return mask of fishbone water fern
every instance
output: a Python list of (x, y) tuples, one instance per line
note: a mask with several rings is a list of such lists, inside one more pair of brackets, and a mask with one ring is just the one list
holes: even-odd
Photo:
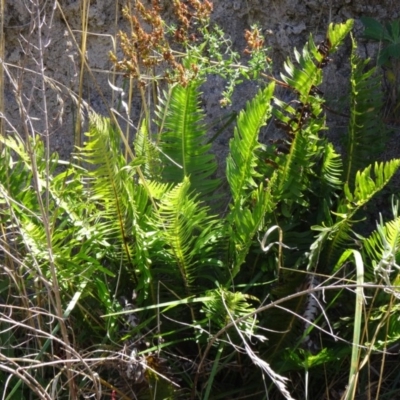
[(186, 87), (179, 85), (172, 85), (160, 101), (161, 105), (158, 111), (157, 123), (159, 127), (158, 138), (158, 144), (161, 149), (164, 167), (162, 175), (164, 181), (177, 183), (182, 182), (184, 177), (190, 177), (193, 189), (203, 196), (212, 193), (218, 185), (218, 180), (212, 177), (217, 168), (215, 158), (209, 151), (211, 146), (205, 143), (205, 133), (204, 115), (199, 105), (199, 88), (201, 81), (192, 80)]
[(308, 207), (307, 191), (312, 187), (310, 183), (313, 179), (313, 166), (325, 152), (326, 142), (320, 137), (320, 133), (325, 127), (325, 120), (322, 107), (323, 101), (322, 93), (318, 88), (322, 81), (322, 69), (329, 60), (329, 54), (334, 52), (352, 27), (352, 22), (350, 21), (344, 25), (330, 26), (326, 39), (317, 47), (311, 36), (301, 54), (295, 50), (295, 58), (299, 66), (295, 66), (289, 59), (285, 64), (285, 73), (281, 75), (283, 80), (295, 93), (297, 98), (288, 103), (276, 100), (277, 106), (274, 110), (274, 114), (277, 119), (277, 126), (281, 128), (288, 137), (287, 142), (290, 147), (289, 154), (278, 158), (274, 160), (280, 167), (278, 192), (291, 212), (291, 204), (296, 203)]
[(348, 132), (346, 139), (347, 144), (344, 171), (344, 181), (352, 185), (356, 172), (365, 167), (379, 156), (384, 147), (386, 127), (382, 120), (376, 116), (382, 108), (383, 104), (383, 97), (380, 78), (375, 67), (365, 70), (370, 60), (361, 60), (356, 54), (357, 45), (353, 37), (352, 39), (352, 52), (350, 60), (352, 71), (350, 82), (351, 86), (350, 107), (350, 120)]
[[(266, 121), (270, 116), (271, 108), (270, 104), (275, 85), (271, 84), (264, 89), (260, 91), (252, 101), (248, 103), (246, 111), (239, 114), (234, 136), (230, 143), (230, 154), (228, 158), (226, 174), (232, 193), (232, 208), (228, 220), (232, 221), (232, 231), (230, 237), (232, 254), (229, 259), (232, 260), (232, 277), (237, 274), (248, 252), (253, 239), (263, 223), (263, 219), (267, 211), (272, 212), (273, 200), (262, 183), (256, 183), (255, 179), (260, 180), (261, 176), (256, 169), (259, 157), (257, 153), (262, 146), (258, 139), (261, 127), (265, 125)], [(250, 206), (252, 201), (256, 202), (255, 207)]]
[[(96, 349), (91, 367), (101, 378), (100, 383), (124, 397), (157, 398), (157, 386), (162, 380), (170, 398), (207, 399), (252, 397), (287, 398), (307, 398), (297, 387), (306, 387), (308, 398), (324, 398), (326, 381), (340, 381), (336, 372), (351, 362), (351, 389), (356, 390), (357, 361), (361, 355), (365, 363), (369, 353), (360, 353), (358, 343), (350, 347), (343, 341), (335, 342), (336, 336), (368, 346), (382, 350), (399, 338), (397, 295), (399, 247), (399, 218), (396, 210), (392, 221), (380, 222), (376, 232), (365, 238), (358, 225), (365, 207), (389, 182), (400, 166), (400, 159), (377, 162), (367, 145), (378, 125), (372, 118), (380, 108), (381, 97), (367, 100), (371, 87), (377, 94), (379, 80), (355, 54), (356, 42), (350, 57), (351, 83), (347, 153), (341, 154), (330, 140), (322, 88), (325, 68), (352, 28), (352, 21), (329, 25), (325, 39), (316, 45), (311, 34), (304, 48), (285, 63), (281, 78), (262, 85), (237, 118), (226, 162), (225, 196), (215, 192), (220, 183), (214, 176), (217, 164), (206, 138), (205, 114), (200, 107), (200, 88), (203, 81), (193, 78), (184, 84), (166, 85), (152, 122), (148, 111), (131, 144), (121, 133), (115, 120), (91, 114), (85, 144), (73, 154), (79, 164), (69, 163), (62, 172), (56, 172), (57, 157), (47, 161), (39, 144), (28, 151), (21, 140), (1, 138), (0, 189), (1, 259), (10, 264), (3, 271), (9, 278), (0, 287), (0, 297), (10, 289), (12, 304), (32, 312), (30, 302), (39, 310), (48, 299), (43, 299), (43, 287), (52, 293), (53, 284), (60, 280), (61, 321), (69, 316), (71, 333), (77, 325), (83, 334), (74, 336), (78, 354), (88, 364), (87, 348)], [(386, 283), (384, 289), (375, 286), (372, 300), (363, 305), (360, 286), (357, 298), (346, 288), (364, 280)], [(60, 391), (69, 380), (48, 370), (41, 378), (50, 387), (60, 381)], [(122, 372), (130, 371), (126, 392), (115, 384)], [(42, 350), (37, 357), (62, 362), (63, 358)], [(89, 374), (82, 366), (82, 378), (74, 377), (86, 391)], [(275, 125), (283, 139), (268, 140), (269, 130)], [(14, 328), (11, 343), (18, 343), (22, 336)], [(368, 318), (354, 317), (355, 304)], [(277, 85), (285, 90), (285, 101), (278, 97)], [(341, 272), (340, 291), (332, 284)], [(360, 262), (355, 272), (350, 253)], [(20, 275), (12, 275), (16, 258)], [(269, 246), (259, 239), (267, 232)], [(325, 377), (314, 367), (323, 364)], [(117, 301), (118, 297), (130, 298), (121, 305)], [(59, 354), (69, 354), (69, 344)], [(385, 342), (383, 325), (389, 333)], [(227, 202), (221, 212), (222, 198)]]

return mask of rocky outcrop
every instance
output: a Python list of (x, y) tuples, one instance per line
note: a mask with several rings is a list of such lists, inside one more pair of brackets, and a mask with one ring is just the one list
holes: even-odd
[[(121, 76), (112, 75), (108, 52), (116, 48), (116, 34), (119, 29), (129, 30), (128, 22), (123, 19), (121, 13), (122, 2), (113, 0), (82, 0), (42, 1), (18, 0), (6, 3), (4, 16), (5, 62), (4, 107), (8, 130), (21, 129), (21, 116), (16, 97), (21, 99), (31, 119), (35, 132), (50, 135), (52, 149), (59, 151), (62, 157), (68, 157), (73, 147), (80, 104), (74, 98), (78, 98), (80, 93), (85, 102), (96, 111), (107, 115), (109, 108), (117, 106), (120, 93), (113, 90), (108, 81), (121, 88), (124, 84)], [(317, 40), (322, 40), (329, 22), (340, 22), (350, 18), (355, 18), (355, 34), (359, 35), (362, 30), (359, 16), (372, 16), (380, 20), (392, 20), (400, 17), (400, 7), (392, 0), (370, 0), (367, 5), (357, 1), (346, 0), (214, 0), (213, 21), (221, 26), (232, 39), (233, 47), (241, 53), (245, 47), (244, 31), (256, 22), (263, 28), (274, 64), (275, 71), (279, 71), (283, 61), (294, 47), (301, 47), (311, 32)], [(326, 95), (338, 100), (342, 97), (349, 68), (345, 61), (348, 54), (345, 48), (325, 70), (329, 85)], [(204, 105), (209, 119), (215, 121), (229, 111), (221, 109), (219, 103), (224, 85), (222, 78), (212, 76), (204, 87)], [(257, 89), (250, 83), (245, 83), (238, 87), (233, 99), (233, 110), (238, 111)], [(78, 49), (82, 41), (82, 7), (88, 3), (86, 61), (89, 68), (81, 69), (81, 59)], [(232, 132), (225, 131), (214, 143), (214, 150), (222, 156), (226, 153), (228, 140)], [(133, 122), (137, 121), (140, 111), (140, 97), (134, 92), (131, 112)], [(358, 49), (364, 56), (373, 56), (376, 51), (376, 45), (362, 42)], [(172, 12), (171, 0), (162, 0), (162, 4), (167, 18)], [(44, 95), (47, 101), (48, 129), (43, 115)], [(45, 92), (41, 85), (41, 65), (43, 61), (45, 79)], [(43, 49), (43, 60), (40, 55), (40, 45)]]

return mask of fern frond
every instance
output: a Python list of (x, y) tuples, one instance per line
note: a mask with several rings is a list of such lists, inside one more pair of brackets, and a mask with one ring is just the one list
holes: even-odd
[(385, 128), (381, 118), (377, 117), (383, 105), (383, 95), (381, 89), (381, 84), (379, 76), (375, 67), (365, 71), (370, 59), (362, 60), (356, 55), (357, 46), (354, 39), (352, 38), (351, 71), (350, 123), (348, 133), (345, 138), (347, 142), (344, 175), (345, 182), (353, 182), (356, 172), (361, 169), (366, 167), (383, 150), (384, 144)]
[(331, 53), (337, 50), (339, 46), (350, 31), (353, 25), (353, 21), (349, 20), (342, 24), (330, 24), (328, 28), (327, 37), (326, 49), (323, 51), (315, 45), (311, 35), (306, 45), (300, 54), (296, 49), (294, 53), (298, 66), (296, 66), (288, 59), (284, 64), (284, 68), (287, 74), (281, 74), (282, 80), (299, 93), (299, 100), (306, 104), (313, 88), (321, 84), (322, 78), (321, 62)]
[(289, 154), (285, 158), (283, 167), (279, 170), (280, 174), (278, 191), (281, 195), (281, 197), (288, 205), (293, 204), (300, 204), (306, 207), (309, 203), (306, 194), (310, 186), (310, 180), (312, 176), (312, 170), (319, 154), (317, 150), (320, 148), (320, 139), (315, 135), (322, 127), (323, 121), (317, 121), (313, 125), (297, 133), (292, 143)]
[(322, 144), (317, 142), (318, 152), (310, 161), (311, 165), (315, 163), (315, 167), (311, 168), (306, 178), (309, 179), (309, 187), (303, 196), (304, 196), (303, 202), (307, 204), (305, 200), (309, 201), (309, 206), (298, 209), (301, 213), (307, 215), (308, 220), (307, 229), (314, 224), (320, 224), (324, 222), (329, 226), (333, 224), (331, 210), (336, 208), (340, 193), (343, 187), (343, 182), (341, 181), (343, 170), (342, 158), (335, 150), (333, 145), (325, 140), (322, 140)]
[(185, 87), (178, 85), (171, 86), (169, 92), (164, 93), (164, 98), (160, 102), (160, 107), (157, 114), (158, 118), (157, 122), (160, 128), (160, 138), (159, 145), (161, 150), (164, 169), (162, 173), (163, 182), (178, 183), (183, 181), (184, 177), (190, 177), (192, 184), (192, 189), (203, 196), (211, 193), (219, 186), (219, 181), (210, 177), (215, 173), (217, 166), (214, 155), (209, 153), (210, 145), (205, 143), (206, 130), (204, 123), (204, 114), (199, 105), (199, 88), (200, 82), (192, 81)]
[(246, 199), (249, 191), (257, 187), (254, 177), (259, 177), (259, 173), (256, 171), (257, 161), (256, 151), (262, 147), (258, 139), (259, 131), (265, 124), (270, 115), (271, 109), (270, 103), (274, 89), (274, 83), (272, 83), (264, 89), (259, 91), (252, 101), (248, 102), (246, 106), (246, 110), (239, 114), (233, 138), (230, 142), (230, 154), (227, 160), (226, 176), (231, 189), (233, 200), (235, 207)]
[(378, 225), (378, 229), (373, 232), (370, 236), (363, 241), (363, 244), (367, 255), (373, 260), (377, 262), (381, 261), (385, 254), (389, 250), (394, 250), (392, 255), (396, 255), (399, 251), (400, 247), (400, 216), (395, 219), (385, 223), (384, 225), (382, 221)]
[[(79, 286), (90, 278), (94, 272), (100, 272), (113, 276), (112, 272), (100, 264), (99, 258), (107, 252), (105, 244), (100, 237), (98, 228), (101, 224), (94, 225), (89, 217), (94, 208), (84, 202), (84, 186), (82, 182), (82, 168), (70, 165), (66, 170), (54, 177), (50, 175), (46, 176), (46, 165), (41, 141), (36, 142), (35, 160), (31, 159), (26, 146), (16, 138), (9, 137), (4, 140), (3, 156), (0, 169), (0, 197), (10, 205), (10, 209), (2, 208), (0, 215), (0, 223), (7, 212), (7, 226), (3, 226), (3, 232), (13, 233), (15, 247), (13, 251), (15, 257), (21, 251), (20, 258), (21, 264), (28, 268), (40, 269), (40, 274), (47, 279), (51, 279), (49, 267), (50, 263), (56, 266), (58, 278), (61, 286), (68, 291)], [(45, 210), (47, 218), (42, 215), (43, 210), (40, 206), (39, 201), (47, 189), (49, 193), (49, 208)], [(49, 173), (58, 165), (57, 157), (52, 157), (49, 161)], [(31, 186), (34, 179), (38, 181), (34, 191)], [(13, 149), (13, 159), (9, 158), (9, 149)], [(51, 249), (49, 249), (48, 233), (50, 237)]]
[[(176, 279), (180, 277), (182, 283), (187, 295), (191, 294), (193, 281), (197, 278), (200, 272), (195, 268), (199, 261), (198, 256), (209, 253), (209, 246), (213, 238), (209, 234), (212, 229), (215, 225), (214, 219), (208, 215), (208, 208), (204, 206), (197, 200), (198, 195), (190, 193), (191, 186), (189, 178), (184, 178), (183, 182), (177, 185), (165, 194), (161, 199), (158, 212), (159, 218), (155, 222), (158, 226), (160, 239), (169, 259), (169, 270), (163, 272), (170, 275)], [(176, 265), (177, 269), (171, 268), (171, 265)], [(207, 254), (210, 259), (212, 254)]]
[[(32, 163), (23, 143), (19, 138), (0, 136), (0, 143), (2, 143), (2, 148), (0, 154), (0, 184), (2, 188), (1, 198), (4, 205), (8, 200), (15, 201), (28, 210), (29, 214), (39, 211), (38, 200), (35, 193), (32, 189), (33, 173)], [(39, 171), (38, 176), (38, 185), (41, 189), (45, 187), (45, 181)]]
[(398, 262), (400, 254), (400, 218), (398, 214), (399, 201), (398, 203), (392, 205), (394, 219), (384, 224), (381, 214), (379, 224), (377, 221), (377, 229), (367, 238), (363, 240), (363, 248), (367, 257), (371, 260), (372, 268), (369, 272), (373, 272), (375, 276), (380, 276), (389, 288), (398, 276), (400, 269)]
[(172, 189), (173, 185), (172, 183), (164, 183), (157, 181), (146, 181), (146, 185), (148, 190), (151, 197), (156, 200), (160, 200), (168, 191)]
[[(258, 161), (258, 151), (262, 146), (258, 139), (259, 131), (270, 115), (271, 109), (270, 103), (275, 86), (271, 84), (264, 89), (260, 90), (253, 100), (247, 104), (246, 109), (239, 114), (237, 125), (233, 138), (230, 143), (230, 154), (227, 160), (227, 179), (230, 185), (232, 194), (232, 208), (228, 220), (232, 222), (234, 227), (230, 234), (231, 250), (230, 261), (233, 265), (232, 276), (234, 277), (239, 271), (251, 246), (253, 237), (262, 226), (268, 207), (272, 208), (273, 201), (270, 189), (266, 190), (263, 184), (256, 183), (256, 179), (260, 180), (261, 174), (257, 171)], [(276, 174), (270, 181), (271, 187), (276, 187)]]
[[(285, 70), (286, 74), (282, 74), (282, 78), (297, 95), (298, 99), (287, 103), (275, 100), (276, 107), (272, 112), (277, 119), (277, 123), (288, 135), (291, 146), (288, 156), (281, 157), (278, 163), (280, 167), (279, 192), (283, 201), (289, 206), (288, 215), (292, 204), (298, 204), (304, 207), (309, 205), (307, 191), (312, 190), (310, 182), (315, 182), (316, 165), (327, 150), (324, 163), (329, 162), (332, 166), (333, 148), (326, 147), (325, 143), (320, 137), (320, 131), (325, 128), (325, 116), (321, 117), (323, 100), (322, 93), (316, 88), (322, 83), (322, 69), (325, 63), (329, 60), (327, 56), (341, 43), (351, 27), (351, 22), (345, 24), (331, 25), (328, 31), (326, 40), (317, 47), (311, 35), (301, 53), (295, 50), (296, 65), (289, 60), (285, 64)], [(328, 172), (323, 170), (322, 182), (327, 178), (332, 183), (332, 177)], [(338, 168), (338, 157), (335, 157)]]
[(341, 157), (335, 150), (333, 144), (327, 143), (324, 150), (324, 156), (322, 164), (321, 173), (321, 179), (325, 184), (333, 189), (341, 189), (343, 184), (341, 179), (343, 171), (343, 165)]
[(148, 121), (144, 118), (140, 127), (137, 132), (134, 142), (135, 155), (139, 158), (143, 159), (143, 163), (141, 168), (144, 176), (149, 179), (159, 179), (161, 172), (161, 164), (160, 155), (159, 151), (156, 146), (151, 139), (148, 129)]
[(300, 94), (300, 99), (307, 99), (313, 86), (317, 86), (321, 84), (322, 80), (322, 70), (318, 67), (318, 63), (322, 61), (322, 55), (319, 54), (311, 36), (308, 42), (304, 47), (301, 54), (295, 49), (294, 53), (298, 66), (295, 66), (289, 59), (284, 63), (284, 67), (286, 74), (281, 73), (282, 80), (295, 90)]
[(87, 188), (90, 201), (98, 207), (98, 218), (103, 224), (102, 235), (115, 246), (115, 255), (119, 253), (130, 267), (129, 271), (134, 274), (133, 278), (137, 280), (135, 271), (140, 268), (143, 278), (148, 280), (149, 260), (146, 251), (148, 238), (143, 231), (145, 222), (143, 218), (148, 206), (148, 193), (144, 186), (136, 183), (135, 174), (139, 161), (133, 160), (131, 164), (127, 163), (120, 149), (120, 138), (118, 133), (107, 118), (92, 114), (90, 118), (89, 130), (87, 134), (88, 140), (78, 156), (86, 163), (94, 165), (88, 173)]
[[(85, 143), (78, 156), (82, 161), (93, 166), (88, 172), (89, 182), (88, 189), (90, 190), (92, 201), (98, 201), (103, 204), (103, 212), (104, 218), (109, 219), (111, 229), (115, 231), (121, 229), (124, 231), (123, 225), (124, 213), (124, 203), (123, 196), (127, 194), (128, 187), (126, 186), (128, 179), (123, 179), (129, 172), (123, 168), (127, 165), (121, 153), (120, 154), (118, 135), (108, 119), (95, 114), (91, 114), (89, 124), (89, 130), (86, 134), (88, 139)], [(112, 222), (111, 216), (121, 224), (120, 228)]]
[[(218, 289), (207, 291), (205, 296), (210, 298), (205, 302), (202, 308), (208, 321), (207, 325), (211, 324), (216, 331), (223, 328), (234, 320), (245, 316), (253, 312), (254, 308), (248, 302), (248, 296), (240, 292), (232, 292), (220, 287)], [(252, 334), (255, 323), (253, 317), (248, 317), (239, 323), (238, 327), (249, 334)]]
[[(317, 263), (320, 255), (323, 251), (323, 263), (328, 269), (334, 265), (340, 252), (344, 245), (350, 246), (350, 230), (354, 221), (352, 220), (357, 211), (361, 208), (376, 194), (386, 186), (389, 181), (400, 167), (400, 159), (395, 159), (390, 161), (382, 163), (376, 163), (357, 173), (355, 179), (355, 185), (354, 193), (351, 193), (349, 186), (346, 182), (344, 186), (345, 201), (341, 202), (336, 213), (337, 221), (331, 226), (325, 226), (313, 227), (314, 230), (320, 231), (320, 233), (311, 247), (309, 267), (310, 268)], [(323, 249), (329, 238), (329, 245), (323, 250)], [(373, 167), (373, 174), (370, 173)]]
[(355, 203), (357, 209), (365, 204), (377, 193), (384, 188), (397, 171), (400, 166), (400, 159), (395, 159), (385, 162), (377, 162), (373, 165), (368, 166), (362, 171), (357, 171), (355, 178), (355, 183), (354, 194), (350, 194), (349, 185), (345, 183), (345, 193), (346, 197), (349, 202)]
[(349, 33), (353, 27), (354, 23), (354, 19), (348, 19), (346, 22), (338, 24), (330, 23), (328, 28), (327, 37), (329, 39), (331, 46), (331, 52), (335, 52), (343, 42), (345, 38)]

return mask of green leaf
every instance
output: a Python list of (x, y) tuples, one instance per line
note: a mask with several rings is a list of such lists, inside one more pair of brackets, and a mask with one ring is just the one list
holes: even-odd
[(366, 17), (362, 16), (364, 17), (360, 17), (360, 21), (362, 22), (365, 27), (365, 29), (363, 35), (365, 38), (379, 41), (384, 40), (390, 40), (390, 38), (386, 31), (385, 27), (381, 24), (374, 18), (370, 17)]
[(322, 176), (321, 177), (322, 181), (326, 182), (326, 184), (334, 189), (341, 189), (343, 184), (341, 178), (343, 171), (343, 167), (341, 157), (335, 150), (333, 144), (328, 143), (325, 148), (324, 157), (322, 166), (321, 171)]
[[(387, 185), (400, 166), (400, 158), (383, 163), (376, 163), (367, 167), (362, 171), (358, 171), (355, 178), (354, 188), (354, 193), (351, 193), (347, 182), (344, 187), (344, 193), (347, 197), (339, 204), (336, 214), (336, 221), (332, 226), (313, 227), (314, 230), (319, 230), (320, 234), (312, 245), (309, 260), (308, 268), (312, 268), (320, 257), (323, 250), (323, 262), (327, 270), (331, 270), (339, 257), (338, 254), (343, 248), (351, 244), (349, 232), (353, 223), (352, 219), (358, 210), (362, 207)], [(328, 240), (328, 247), (324, 248)]]
[(394, 44), (390, 44), (384, 48), (381, 52), (380, 56), (382, 56), (384, 53), (387, 54), (388, 59), (390, 57), (395, 60), (400, 60), (400, 43), (392, 43)]
[[(271, 110), (270, 102), (274, 91), (274, 83), (260, 90), (252, 101), (247, 104), (246, 109), (239, 114), (237, 125), (233, 138), (230, 143), (230, 154), (227, 160), (227, 179), (230, 185), (233, 199), (231, 212), (227, 217), (234, 227), (230, 234), (231, 250), (230, 259), (233, 265), (232, 276), (237, 274), (251, 246), (253, 237), (262, 225), (268, 207), (272, 207), (273, 202), (270, 190), (265, 190), (264, 184), (257, 184), (256, 180), (261, 177), (257, 170), (258, 162), (258, 156), (257, 151), (263, 147), (258, 139), (259, 131), (269, 117)], [(271, 180), (275, 183), (276, 177)], [(255, 205), (250, 207), (249, 202)]]
[(134, 143), (134, 147), (137, 158), (143, 160), (142, 163), (144, 164), (142, 168), (143, 174), (146, 178), (151, 179), (158, 179), (161, 173), (161, 167), (160, 152), (155, 143), (153, 143), (148, 127), (149, 123), (146, 118), (144, 118), (140, 127), (137, 132)]
[(226, 172), (233, 198), (234, 205), (240, 204), (246, 198), (246, 194), (257, 186), (254, 179), (260, 175), (256, 172), (257, 158), (256, 152), (261, 146), (258, 137), (261, 127), (265, 125), (267, 120), (271, 114), (271, 106), (270, 102), (274, 91), (274, 83), (272, 83), (265, 88), (260, 90), (251, 102), (247, 103), (245, 111), (240, 112), (235, 130), (233, 139), (230, 142), (230, 153), (227, 160), (227, 167)]
[[(175, 284), (182, 283), (187, 295), (191, 294), (193, 281), (203, 272), (197, 267), (201, 260), (203, 254), (211, 264), (213, 255), (212, 249), (215, 245), (215, 238), (218, 234), (218, 230), (214, 216), (209, 215), (209, 208), (204, 206), (201, 202), (197, 200), (198, 196), (190, 192), (191, 186), (189, 178), (185, 178), (182, 183), (178, 184), (164, 195), (161, 199), (157, 217), (154, 222), (158, 227), (159, 231), (158, 237), (163, 250), (158, 256), (166, 262), (168, 262), (169, 268), (163, 273), (175, 278)], [(215, 237), (209, 233), (214, 232)]]
[(351, 74), (350, 81), (351, 85), (350, 104), (350, 120), (348, 132), (345, 138), (346, 142), (346, 156), (344, 166), (344, 181), (349, 183), (351, 188), (357, 171), (365, 167), (378, 157), (379, 153), (383, 150), (386, 136), (385, 133), (386, 130), (381, 118), (376, 118), (383, 106), (383, 97), (381, 87), (381, 78), (377, 73), (376, 68), (371, 68), (366, 70), (369, 60), (361, 60), (356, 54), (357, 47), (354, 39), (352, 37), (352, 53), (350, 58), (351, 66)]
[(159, 146), (161, 150), (163, 163), (162, 178), (165, 183), (181, 183), (185, 177), (190, 177), (193, 189), (203, 197), (215, 191), (219, 184), (218, 180), (211, 177), (216, 171), (217, 166), (214, 155), (209, 152), (211, 144), (206, 144), (206, 131), (204, 121), (205, 116), (200, 106), (199, 99), (200, 95), (199, 88), (201, 82), (192, 81), (185, 87), (178, 85), (171, 86), (168, 92), (164, 92), (164, 98), (160, 100), (157, 123), (160, 129), (159, 138)]
[(396, 172), (400, 166), (400, 159), (395, 159), (385, 162), (377, 162), (373, 165), (369, 166), (362, 171), (358, 171), (355, 178), (355, 187), (353, 200), (356, 204), (357, 208), (361, 207), (365, 204), (378, 192), (385, 187)]
[(344, 23), (338, 24), (330, 23), (328, 28), (327, 37), (329, 39), (331, 46), (330, 52), (335, 52), (339, 47), (342, 43), (345, 38), (349, 33), (353, 27), (354, 20), (350, 19)]

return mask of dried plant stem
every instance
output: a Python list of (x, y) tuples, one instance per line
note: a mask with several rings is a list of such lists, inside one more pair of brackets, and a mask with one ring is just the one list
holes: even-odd
[[(4, 23), (5, 0), (0, 0), (0, 135), (1, 136), (5, 135), (5, 126), (4, 119), (1, 115), (4, 115), (4, 64), (3, 66), (5, 51)], [(1, 150), (1, 143), (0, 148)]]
[[(82, 99), (83, 95), (83, 88), (84, 76), (87, 63), (86, 62), (87, 37), (88, 27), (89, 13), (90, 1), (86, 0), (83, 0), (81, 4), (81, 20), (82, 24), (81, 39), (80, 54), (81, 60), (79, 80), (78, 97), (78, 110), (80, 109)], [(76, 121), (75, 130), (75, 145), (80, 147), (82, 145), (81, 140), (81, 132), (82, 122), (81, 115), (78, 111)]]

